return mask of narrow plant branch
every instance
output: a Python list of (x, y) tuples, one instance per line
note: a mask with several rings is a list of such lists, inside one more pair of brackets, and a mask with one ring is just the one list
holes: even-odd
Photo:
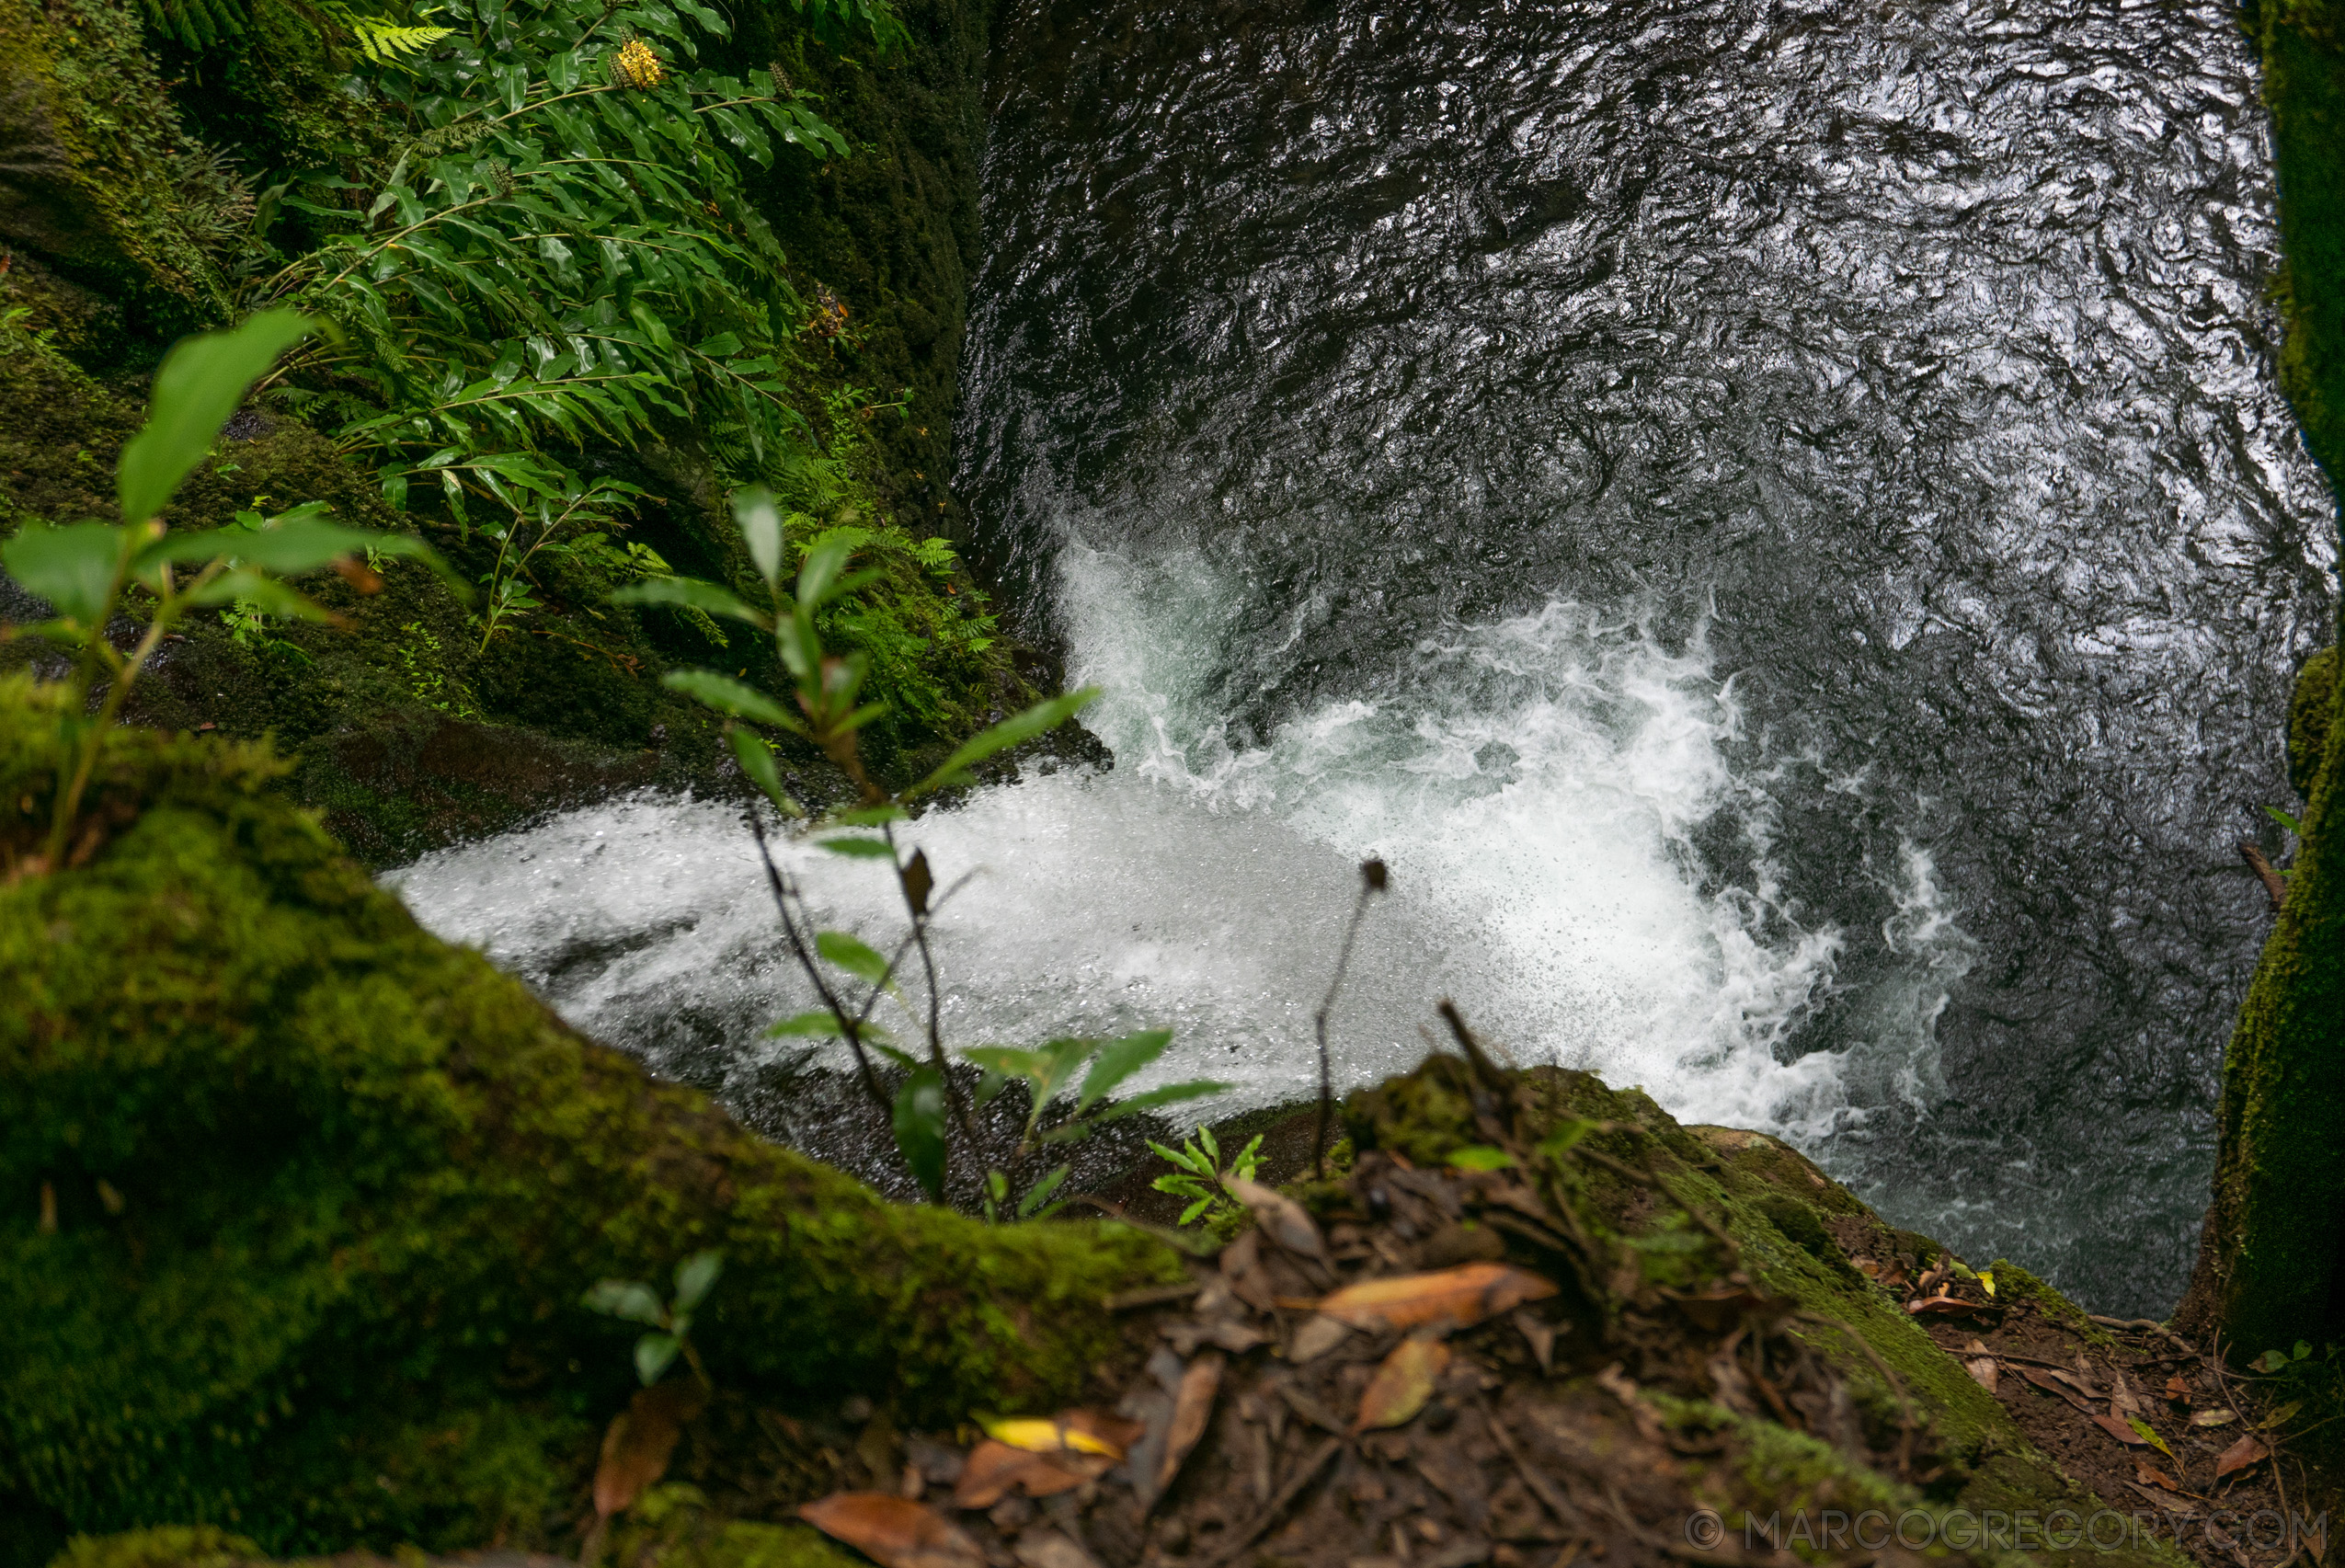
[(1319, 1077), (1319, 1091), (1313, 1148), (1313, 1179), (1324, 1180), (1324, 1155), (1332, 1109), (1332, 1070), (1328, 1036), (1328, 1019), (1345, 977), (1356, 939), (1373, 896), (1386, 888), (1389, 877), (1386, 866), (1380, 859), (1371, 858), (1360, 865), (1362, 883), (1339, 951), (1338, 961), (1329, 989), (1314, 1016)]
[(892, 1104), (880, 1083), (859, 1032), (860, 1021), (852, 1018), (829, 985), (818, 961), (799, 932), (788, 905), (788, 891), (784, 878), (773, 858), (756, 805), (748, 808), (747, 817), (784, 929), (785, 939), (797, 963), (815, 987), (819, 999), (838, 1022), (856, 1060), (862, 1083), (883, 1116), (892, 1115)]

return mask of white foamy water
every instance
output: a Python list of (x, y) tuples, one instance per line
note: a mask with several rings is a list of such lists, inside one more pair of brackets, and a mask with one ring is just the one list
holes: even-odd
[[(1854, 1045), (1788, 1059), (1787, 1041), (1834, 987), (1842, 935), (1784, 904), (1769, 862), (1768, 779), (1739, 778), (1728, 760), (1740, 724), (1733, 691), (1699, 635), (1674, 647), (1637, 623), (1567, 602), (1425, 641), (1387, 691), (1306, 711), (1254, 746), (1236, 743), (1210, 692), (1232, 589), (1193, 555), (1137, 562), (1068, 544), (1058, 601), (1071, 637), (1073, 679), (1108, 689), (1088, 719), (1117, 753), (1114, 770), (1033, 776), (908, 826), (944, 883), (974, 874), (937, 922), (948, 1041), (969, 1046), (1172, 1025), (1177, 1040), (1156, 1076), (1215, 1075), (1238, 1086), (1226, 1109), (1298, 1093), (1312, 1071), (1311, 1014), (1327, 983), (1365, 856), (1386, 859), (1394, 883), (1367, 922), (1333, 1028), (1340, 1076), (1352, 1082), (1406, 1069), (1422, 1057), (1436, 999), (1448, 995), (1514, 1060), (1593, 1068), (1615, 1084), (1641, 1083), (1679, 1116), (1822, 1138), (1886, 1093), (1923, 1104), (1935, 1083), (1934, 1018), (1969, 951), (1918, 850), (1886, 873), (1899, 899), (1892, 944), (1912, 959), (1911, 985), (1870, 989)], [(780, 949), (762, 875), (737, 808), (692, 799), (637, 796), (565, 815), (532, 830), (434, 854), (386, 878), (435, 933), (482, 946), (588, 1032), (638, 1051), (656, 1068), (749, 1075), (784, 1053), (759, 1032), (810, 1001)], [(826, 924), (856, 931), (884, 951), (901, 927), (887, 873), (799, 844), (785, 852)], [(1739, 844), (1739, 883), (1708, 878), (1694, 839), (1724, 822)]]

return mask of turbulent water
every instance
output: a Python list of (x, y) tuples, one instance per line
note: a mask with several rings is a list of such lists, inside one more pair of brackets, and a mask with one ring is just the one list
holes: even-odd
[[(1206, 1068), (1256, 1103), (1296, 1092), (1361, 855), (1393, 864), (1333, 1029), (1347, 1080), (1409, 1065), (1434, 998), (1449, 994), (1517, 1059), (1582, 1065), (1645, 1087), (1682, 1116), (1778, 1129), (1902, 1220), (1984, 1260), (2006, 1252), (2111, 1310), (2163, 1310), (2179, 1292), (2202, 1206), (2217, 1056), (2268, 917), (2231, 847), (2287, 795), (2277, 750), (2287, 675), (2329, 612), (2330, 510), (2275, 388), (2264, 280), (2277, 262), (2268, 151), (2248, 52), (2225, 4), (1596, 4), (1148, 7), (1012, 4), (995, 53), (984, 242), (957, 436), (982, 547), (1109, 694), (1094, 715), (1114, 770), (1028, 779), (915, 826), (943, 872), (980, 871), (944, 920), (949, 1031), (965, 1043), (1172, 1023), (1171, 1072)], [(711, 804), (639, 798), (426, 860), (395, 879), (429, 924), (488, 946), (587, 1027), (746, 1098), (780, 1059), (757, 1026), (795, 1003), (737, 816)], [(869, 867), (802, 856), (829, 919), (883, 933), (887, 892)]]

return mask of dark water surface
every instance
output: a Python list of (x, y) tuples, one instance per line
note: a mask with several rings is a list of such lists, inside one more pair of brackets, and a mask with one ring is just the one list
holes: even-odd
[[(2231, 847), (2288, 795), (2278, 750), (2288, 674), (2330, 612), (2329, 506), (2274, 386), (2272, 189), (2250, 57), (2224, 5), (1762, 3), (1181, 6), (1012, 0), (996, 50), (986, 231), (958, 439), (984, 545), (1058, 617), (1078, 671), (1115, 686), (1102, 722), (1123, 776), (1210, 817), (1266, 817), (1346, 854), (1381, 851), (1458, 911), (1423, 948), (1426, 997), (1464, 962), (1517, 1053), (1638, 1078), (1674, 1108), (1784, 1129), (1885, 1208), (1983, 1261), (2006, 1252), (2110, 1310), (2164, 1310), (2180, 1291), (2202, 1208), (2218, 1054), (2269, 917)], [(1270, 890), (1234, 875), (1195, 893), (1241, 945), (1280, 920)]]

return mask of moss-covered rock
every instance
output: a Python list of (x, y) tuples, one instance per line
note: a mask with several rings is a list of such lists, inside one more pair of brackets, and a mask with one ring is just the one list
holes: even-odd
[[(943, 1211), (891, 1206), (840, 1173), (758, 1140), (704, 1100), (574, 1035), (514, 981), (422, 933), (314, 823), (265, 787), (280, 766), (249, 747), (121, 730), (110, 736), (87, 814), (102, 830), (77, 870), (0, 887), (0, 1190), (17, 1193), (0, 1233), (0, 1506), (86, 1534), (165, 1521), (232, 1528), (275, 1554), (416, 1542), (427, 1547), (540, 1539), (565, 1511), (630, 1379), (626, 1334), (578, 1302), (601, 1276), (658, 1278), (692, 1250), (722, 1248), (727, 1270), (695, 1333), (720, 1385), (774, 1395), (889, 1387), (908, 1414), (945, 1417), (1078, 1393), (1120, 1331), (1092, 1306), (1108, 1290), (1172, 1275), (1172, 1253), (1115, 1227), (989, 1228)], [(20, 679), (0, 684), (0, 866), (29, 849), (52, 786), (54, 709)]]
[(143, 44), (140, 24), (128, 0), (0, 0), (0, 130), (7, 143), (7, 177), (0, 182), (0, 238), (39, 252), (67, 276), (119, 297), (156, 330), (173, 331), (225, 316), (229, 294), (213, 250), (235, 228), (234, 194), (208, 150), (186, 132)]
[[(1891, 1296), (1849, 1266), (1842, 1248), (1824, 1240), (1830, 1225), (1857, 1226), (1926, 1260), (1952, 1254), (1932, 1241), (1891, 1228), (1857, 1196), (1787, 1146), (1762, 1134), (1679, 1125), (1640, 1090), (1615, 1091), (1589, 1073), (1541, 1067), (1522, 1074), (1511, 1092), (1536, 1124), (1575, 1118), (1598, 1125), (1584, 1139), (1603, 1159), (1657, 1177), (1676, 1197), (1713, 1216), (1739, 1250), (1741, 1266), (1765, 1289), (1795, 1304), (1816, 1352), (1841, 1365), (1858, 1396), (1890, 1411), (1907, 1400), (1930, 1429), (1948, 1472), (1939, 1492), (1973, 1511), (2094, 1507), (2093, 1497), (2026, 1438), (2003, 1407), (1927, 1334)], [(1488, 1142), (1496, 1102), (1462, 1059), (1436, 1057), (1410, 1076), (1352, 1093), (1344, 1104), (1345, 1119), (1359, 1148), (1398, 1151), (1418, 1164), (1438, 1164), (1458, 1148)], [(1651, 1235), (1673, 1218), (1644, 1185), (1605, 1174), (1582, 1175), (1577, 1198), (1583, 1215), (1623, 1236)], [(1788, 1475), (1846, 1486), (1881, 1486), (1876, 1477), (1850, 1478), (1844, 1459), (1779, 1428), (1751, 1451), (1774, 1456)], [(2050, 1310), (2091, 1326), (2083, 1312), (2048, 1286), (2014, 1268), (2015, 1282)], [(2110, 1563), (2109, 1557), (2081, 1547), (2051, 1559)], [(2164, 1550), (2128, 1549), (2119, 1556), (2169, 1562)], [(1778, 1490), (1789, 1499), (1800, 1487), (1787, 1480)]]

